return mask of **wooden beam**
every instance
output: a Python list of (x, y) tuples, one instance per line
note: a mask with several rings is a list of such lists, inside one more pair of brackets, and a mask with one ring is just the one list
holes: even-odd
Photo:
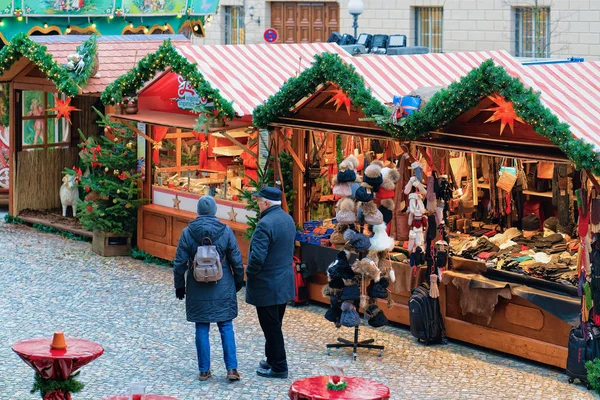
[(600, 193), (600, 185), (598, 181), (594, 175), (587, 170), (586, 171), (586, 172), (589, 178), (597, 192)]
[(16, 180), (16, 167), (17, 147), (16, 123), (15, 119), (16, 115), (16, 105), (14, 83), (10, 83), (9, 86), (9, 156), (9, 214), (15, 217), (15, 201), (14, 197), (16, 192), (15, 192), (14, 188)]
[(302, 172), (303, 173), (305, 173), (305, 167), (300, 159), (292, 147), (283, 134), (280, 130), (276, 130), (277, 134), (278, 135), (279, 135), (282, 143), (286, 150), (289, 152), (297, 166)]
[(246, 146), (230, 135), (225, 131), (223, 131), (219, 133), (221, 134), (226, 138), (232, 142), (237, 146), (241, 148), (255, 158), (258, 159), (258, 155), (251, 150)]

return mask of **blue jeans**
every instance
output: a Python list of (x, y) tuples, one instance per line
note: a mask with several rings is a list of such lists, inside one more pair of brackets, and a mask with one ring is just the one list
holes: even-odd
[[(217, 323), (220, 332), (223, 350), (225, 365), (227, 370), (237, 369), (237, 363), (235, 339), (232, 320)], [(209, 337), (210, 323), (196, 323), (196, 342), (198, 362), (199, 372), (208, 372), (210, 369), (210, 346)]]

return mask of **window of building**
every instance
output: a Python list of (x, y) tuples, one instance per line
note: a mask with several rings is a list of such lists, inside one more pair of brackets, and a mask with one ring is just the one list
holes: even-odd
[[(54, 146), (61, 146), (68, 145), (70, 141), (70, 126), (65, 118), (56, 119), (57, 115), (55, 111), (47, 111), (55, 106), (55, 101), (54, 94), (49, 92), (35, 91), (22, 91), (22, 144), (23, 148), (44, 148)], [(59, 95), (62, 100), (66, 99), (65, 95)]]
[(519, 7), (514, 9), (515, 15), (515, 56), (520, 57), (549, 57), (550, 53), (550, 7)]
[(245, 15), (243, 6), (224, 6), (225, 32), (225, 44), (245, 44), (245, 26), (244, 19)]
[(415, 29), (415, 46), (428, 46), (429, 52), (436, 53), (442, 52), (443, 32), (443, 7), (414, 7)]

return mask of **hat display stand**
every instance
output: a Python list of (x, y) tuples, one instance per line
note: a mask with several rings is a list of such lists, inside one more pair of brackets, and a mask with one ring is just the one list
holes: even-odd
[[(344, 252), (340, 252), (336, 261), (330, 264), (327, 271), (329, 282), (323, 294), (331, 296), (330, 308), (324, 317), (338, 326), (354, 327), (354, 336), (350, 340), (339, 337), (336, 343), (326, 344), (327, 354), (331, 355), (331, 349), (348, 348), (353, 349), (353, 359), (356, 360), (358, 349), (378, 350), (381, 357), (386, 346), (376, 344), (374, 339), (359, 340), (360, 321), (349, 317), (348, 313), (355, 313), (362, 308), (370, 326), (377, 327), (387, 325), (387, 318), (377, 305), (379, 298), (388, 298), (389, 279), (394, 280), (394, 274), (391, 267), (379, 269), (380, 257), (389, 258), (387, 251), (382, 251), (382, 247), (389, 247), (389, 240), (393, 249), (393, 240), (386, 234), (386, 226), (390, 221), (383, 218), (376, 202), (390, 201), (389, 193), (393, 194), (400, 174), (383, 168), (383, 163), (375, 161), (365, 168), (362, 186), (370, 198), (361, 198), (357, 195), (341, 197), (336, 206), (338, 223), (348, 224), (349, 228), (344, 233), (345, 245), (358, 253), (358, 260), (350, 267)], [(350, 156), (340, 164), (339, 173), (334, 181), (334, 185), (344, 184), (351, 179), (359, 181), (359, 177), (347, 171), (356, 170), (355, 157)], [(379, 198), (377, 194), (381, 187), (387, 192)], [(376, 234), (368, 236), (364, 234), (367, 228)], [(342, 271), (352, 271), (352, 279)], [(348, 300), (355, 306), (349, 311)], [(351, 208), (356, 216), (349, 216)], [(356, 285), (360, 285), (360, 292), (356, 291)], [(356, 293), (351, 299), (348, 293)], [(394, 303), (388, 300), (388, 306)], [(378, 224), (372, 227), (371, 223)]]

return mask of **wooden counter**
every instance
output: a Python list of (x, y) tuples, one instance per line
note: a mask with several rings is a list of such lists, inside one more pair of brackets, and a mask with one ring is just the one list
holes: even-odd
[[(138, 225), (137, 244), (138, 248), (157, 257), (169, 260), (174, 260), (177, 246), (182, 231), (187, 226), (189, 222), (197, 217), (196, 213), (176, 209), (153, 204), (140, 207), (138, 215)], [(246, 265), (248, 251), (249, 241), (243, 238), (248, 226), (246, 224), (219, 219), (222, 222), (231, 227), (237, 239), (244, 263)]]

